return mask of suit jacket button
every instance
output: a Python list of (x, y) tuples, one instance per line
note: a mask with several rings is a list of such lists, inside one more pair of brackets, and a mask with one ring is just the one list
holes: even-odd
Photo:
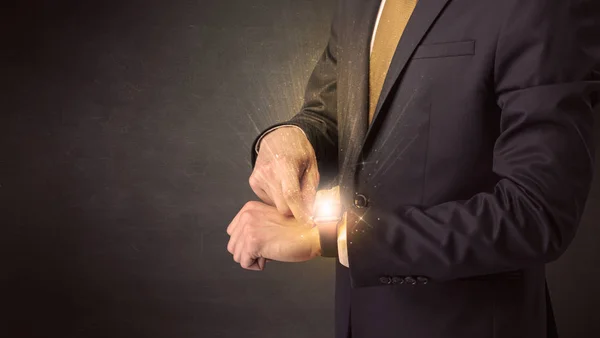
[(418, 278), (417, 276), (417, 281), (421, 284), (425, 285), (428, 284), (429, 280), (427, 277), (425, 277), (419, 276)]
[(392, 283), (392, 278), (388, 277), (383, 276), (385, 277), (380, 277), (379, 281), (380, 281), (381, 284), (385, 284), (388, 285)]
[(368, 203), (368, 201), (367, 197), (361, 194), (356, 194), (354, 201), (354, 206), (357, 208), (363, 208), (367, 207)]
[(404, 279), (406, 284), (411, 285), (416, 285), (417, 281), (412, 277), (408, 276), (410, 277), (405, 277)]
[(394, 276), (392, 279), (392, 284), (404, 284), (404, 279), (402, 277)]

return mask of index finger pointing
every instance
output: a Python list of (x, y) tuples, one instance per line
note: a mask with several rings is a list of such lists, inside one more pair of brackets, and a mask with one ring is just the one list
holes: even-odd
[(288, 205), (292, 213), (296, 219), (302, 222), (309, 222), (310, 218), (310, 212), (306, 205), (304, 202), (301, 190), (300, 189), (300, 185), (298, 180), (294, 179), (286, 182), (283, 182), (282, 186), (284, 198)]

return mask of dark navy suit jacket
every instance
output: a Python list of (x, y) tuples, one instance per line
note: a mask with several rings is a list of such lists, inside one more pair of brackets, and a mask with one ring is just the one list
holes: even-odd
[[(348, 245), (350, 270), (337, 263), (336, 288), (336, 338), (409, 337), (427, 338), (539, 338), (556, 336), (545, 280), (545, 264), (559, 258), (574, 237), (585, 204), (593, 172), (593, 115), (599, 100), (600, 11), (596, 0), (420, 0), (403, 34), (386, 79), (373, 123), (368, 125), (368, 80), (369, 46), (380, 0), (339, 0), (329, 42), (309, 81), (303, 109), (287, 123), (302, 127), (315, 149), (322, 178), (333, 177), (341, 187), (343, 202), (348, 209)], [(323, 233), (322, 244), (325, 255), (336, 256), (335, 233)]]

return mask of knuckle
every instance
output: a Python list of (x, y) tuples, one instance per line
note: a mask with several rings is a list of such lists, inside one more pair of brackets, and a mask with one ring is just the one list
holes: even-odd
[(254, 236), (256, 236), (257, 229), (258, 227), (255, 221), (250, 223), (248, 223), (246, 227), (244, 229), (244, 233), (245, 237), (249, 239), (250, 238)]
[(253, 216), (251, 212), (248, 210), (244, 210), (240, 215), (240, 221), (241, 225), (247, 226), (247, 225), (252, 223)]
[(257, 207), (258, 203), (255, 201), (250, 201), (246, 202), (243, 208), (242, 215), (240, 216), (248, 217), (251, 213), (253, 209), (254, 211)]
[(249, 178), (248, 183), (249, 181), (249, 185), (253, 188), (255, 188), (259, 187), (260, 183), (260, 181), (258, 177), (254, 172)]

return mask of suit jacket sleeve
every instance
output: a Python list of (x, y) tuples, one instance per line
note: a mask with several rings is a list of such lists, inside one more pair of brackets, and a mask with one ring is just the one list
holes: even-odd
[[(313, 71), (307, 85), (303, 105), (300, 112), (287, 121), (270, 126), (255, 139), (252, 149), (256, 148), (257, 143), (265, 133), (278, 126), (287, 125), (294, 125), (300, 127), (305, 133), (315, 151), (321, 176), (327, 178), (333, 178), (337, 173), (337, 148), (338, 142), (337, 119), (337, 97), (336, 93), (337, 83), (337, 36), (336, 19), (334, 19), (328, 44)], [(251, 162), (254, 167), (257, 154), (252, 150)]]
[(442, 281), (516, 270), (553, 261), (563, 253), (573, 238), (585, 205), (593, 173), (593, 114), (598, 106), (599, 88), (599, 44), (594, 32), (600, 31), (596, 23), (599, 12), (594, 2), (556, 1), (537, 0), (533, 1), (515, 1), (498, 36), (494, 75), (497, 102), (502, 111), (500, 121), (501, 133), (495, 144), (493, 170), (500, 177), (493, 190), (480, 192), (467, 200), (454, 201), (426, 207), (405, 206), (396, 210), (381, 210), (373, 205), (348, 225), (349, 259), (353, 287), (377, 285), (379, 277), (391, 275), (419, 275)]
[[(338, 140), (337, 117), (337, 71), (338, 39), (337, 18), (334, 16), (328, 44), (313, 71), (306, 88), (304, 102), (300, 112), (289, 120), (269, 127), (254, 140), (251, 153), (251, 163), (254, 168), (257, 155), (254, 150), (264, 134), (279, 126), (286, 125), (294, 125), (302, 129), (313, 147), (316, 155), (321, 185), (328, 185), (332, 183), (338, 172)], [(337, 233), (335, 227), (321, 230), (321, 238), (322, 256), (331, 257), (337, 256)]]

